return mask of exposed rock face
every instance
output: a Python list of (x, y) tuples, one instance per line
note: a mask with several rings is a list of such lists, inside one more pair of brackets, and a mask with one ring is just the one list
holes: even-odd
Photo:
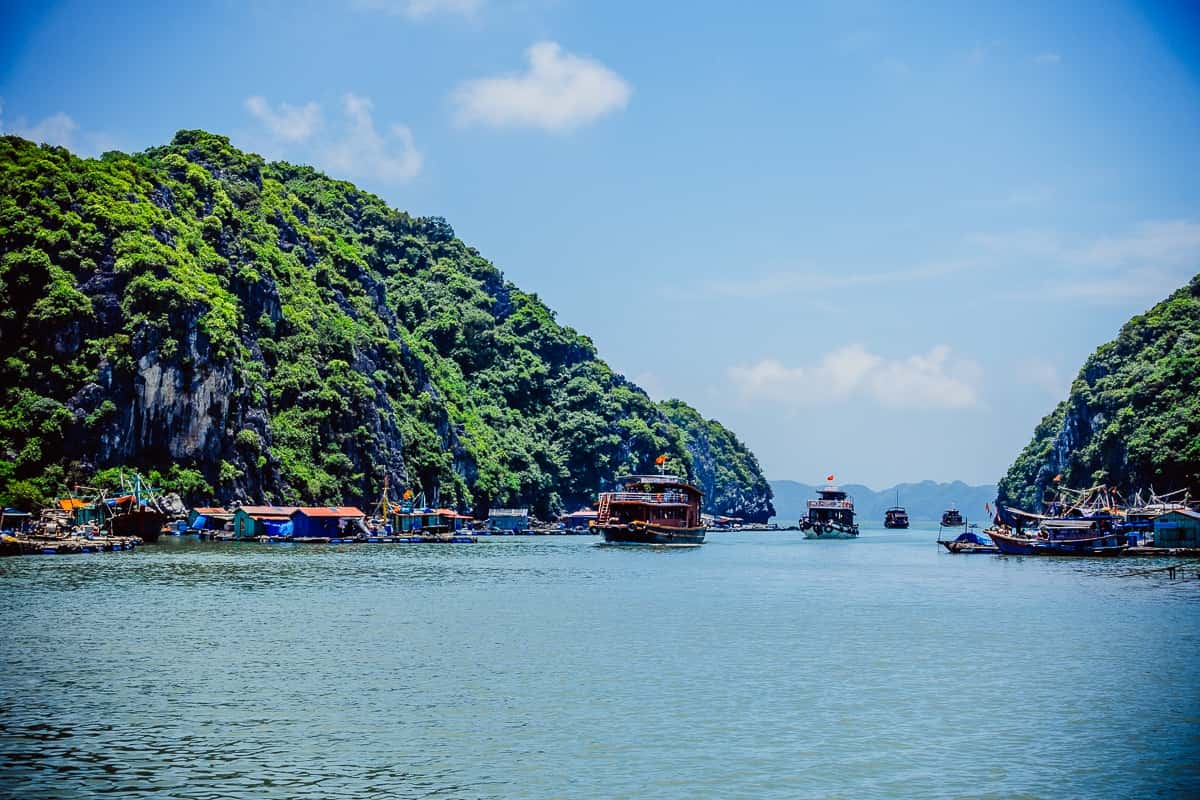
[(705, 493), (704, 508), (706, 512), (737, 517), (751, 523), (765, 523), (775, 514), (772, 489), (763, 476), (755, 456), (728, 430), (715, 421), (705, 419), (693, 409), (680, 401), (672, 400), (659, 404), (667, 416), (683, 433), (685, 445), (691, 460), (691, 476)]
[(191, 502), (371, 503), (385, 481), (481, 514), (494, 505), (527, 504), (541, 517), (593, 501), (618, 472), (646, 470), (665, 452), (706, 488), (709, 510), (758, 520), (770, 514), (770, 491), (752, 454), (726, 430), (682, 405), (661, 408), (600, 360), (590, 339), (562, 326), (536, 296), (514, 287), (442, 220), (416, 218), (387, 207), (380, 199), (303, 167), (267, 163), (212, 134), (183, 130), (169, 146), (89, 161), (12, 137), (0, 137), (0, 357), (0, 469), (0, 497), (89, 479), (96, 470), (121, 466), (156, 472)]
[(1104, 484), (1128, 495), (1142, 488), (1161, 492), (1190, 488), (1194, 497), (1200, 495), (1200, 275), (1188, 285), (1125, 325), (1116, 339), (1100, 347), (1086, 362), (1072, 386), (1070, 396), (1039, 424), (1032, 440), (999, 483), (999, 501), (1008, 505), (1037, 510), (1046, 491), (1060, 485), (1075, 489)]

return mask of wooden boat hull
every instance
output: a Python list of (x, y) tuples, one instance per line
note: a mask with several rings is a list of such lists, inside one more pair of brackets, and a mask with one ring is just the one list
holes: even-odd
[(113, 536), (136, 536), (146, 543), (153, 543), (157, 542), (161, 534), (162, 527), (166, 520), (165, 515), (155, 510), (142, 510), (114, 515), (110, 521)]
[(703, 544), (706, 531), (704, 527), (690, 528), (677, 528), (640, 523), (631, 523), (627, 525), (599, 525), (595, 528), (601, 533), (606, 543), (671, 546), (693, 546)]
[(997, 546), (1002, 554), (1019, 555), (1094, 557), (1119, 556), (1128, 549), (1128, 544), (1113, 544), (1109, 542), (1120, 540), (1118, 535), (1112, 534), (1075, 540), (1050, 540), (1009, 535), (989, 530), (987, 534)]
[(978, 544), (969, 542), (961, 542), (940, 540), (939, 544), (946, 548), (949, 553), (956, 554), (1000, 554), (1001, 550), (995, 545)]
[(888, 529), (906, 529), (910, 527), (909, 523), (907, 521), (901, 522), (886, 520), (884, 523), (884, 527)]

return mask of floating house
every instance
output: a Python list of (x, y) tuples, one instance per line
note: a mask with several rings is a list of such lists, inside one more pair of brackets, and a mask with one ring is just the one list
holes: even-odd
[(57, 503), (60, 509), (70, 515), (72, 524), (80, 526), (97, 525), (103, 524), (105, 517), (104, 510), (98, 505), (76, 497), (60, 498)]
[(312, 539), (349, 539), (366, 532), (363, 522), (365, 516), (364, 512), (355, 507), (328, 506), (324, 507), (298, 507), (290, 514), (293, 540)]
[(225, 508), (217, 507), (196, 507), (189, 512), (187, 520), (187, 529), (194, 531), (219, 531), (224, 530), (226, 524), (232, 520), (234, 515)]
[(1153, 524), (1154, 547), (1187, 547), (1191, 548), (1200, 547), (1200, 512), (1187, 508), (1173, 510), (1155, 518)]
[(233, 533), (235, 539), (247, 539), (262, 536), (270, 536), (279, 537), (288, 535), (289, 531), (284, 527), (291, 524), (291, 515), (299, 507), (289, 506), (244, 506), (235, 510), (233, 517)]
[(14, 508), (2, 508), (0, 511), (0, 531), (22, 531), (28, 526), (33, 514)]
[(523, 531), (528, 528), (529, 514), (526, 508), (518, 509), (492, 509), (489, 514), (489, 524), (494, 531), (512, 533)]
[(472, 520), (470, 516), (461, 514), (451, 509), (416, 509), (406, 505), (397, 507), (389, 517), (393, 532), (398, 535), (417, 533), (437, 534), (462, 530)]
[(598, 511), (585, 509), (582, 509), (563, 516), (560, 519), (567, 529), (587, 529), (590, 523), (594, 521), (598, 518)]

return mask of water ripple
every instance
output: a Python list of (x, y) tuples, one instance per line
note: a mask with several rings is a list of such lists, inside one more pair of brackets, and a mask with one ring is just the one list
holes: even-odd
[(590, 538), (491, 541), (460, 547), (235, 546), (173, 541), (126, 555), (0, 560), (7, 618), (0, 648), (0, 793), (36, 800), (67, 797), (200, 798), (923, 797), (1183, 797), (1200, 795), (1199, 581), (1129, 574), (1131, 562), (943, 556), (926, 530), (904, 534), (866, 533), (859, 542), (804, 542), (794, 535), (718, 535), (702, 548), (676, 551), (592, 547)]

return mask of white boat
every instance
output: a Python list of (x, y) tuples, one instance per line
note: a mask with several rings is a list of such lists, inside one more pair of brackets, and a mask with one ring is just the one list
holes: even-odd
[(859, 536), (859, 528), (855, 521), (854, 502), (846, 493), (836, 486), (830, 484), (818, 490), (819, 499), (808, 501), (808, 517), (799, 521), (799, 525), (806, 539), (853, 539)]

